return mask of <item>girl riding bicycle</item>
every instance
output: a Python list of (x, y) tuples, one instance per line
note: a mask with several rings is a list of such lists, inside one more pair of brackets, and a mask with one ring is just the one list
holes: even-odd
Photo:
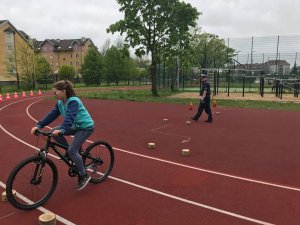
[[(53, 128), (51, 131), (56, 142), (68, 147), (68, 154), (74, 163), (78, 171), (79, 176), (78, 183), (76, 187), (77, 191), (83, 189), (87, 184), (91, 178), (87, 173), (84, 167), (84, 164), (81, 156), (79, 153), (79, 149), (87, 139), (94, 131), (94, 122), (86, 109), (81, 101), (76, 95), (71, 82), (62, 80), (57, 82), (53, 84), (53, 92), (58, 100), (55, 106), (52, 110), (46, 117), (38, 122), (36, 126), (32, 128), (31, 133), (34, 134), (37, 129), (40, 129), (48, 125), (60, 116), (61, 114), (64, 118), (63, 123), (59, 126)], [(74, 135), (74, 139), (69, 145), (63, 135)]]

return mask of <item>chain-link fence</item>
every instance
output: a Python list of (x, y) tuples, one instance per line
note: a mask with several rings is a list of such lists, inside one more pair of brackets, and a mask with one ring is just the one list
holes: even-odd
[(208, 58), (212, 59), (213, 63), (204, 62), (203, 64), (208, 66), (208, 68), (189, 68), (181, 67), (179, 73), (177, 69), (177, 65), (172, 67), (165, 67), (162, 63), (158, 68), (158, 86), (162, 88), (168, 88), (174, 85), (178, 85), (179, 89), (194, 90), (200, 87), (200, 73), (208, 73), (213, 89), (213, 94), (216, 95), (221, 92), (231, 93), (236, 92), (244, 94), (247, 93), (258, 93), (262, 95), (265, 93), (273, 93), (277, 96), (281, 93), (292, 93), (298, 97), (300, 74), (300, 35), (292, 35), (290, 36), (272, 36), (258, 37), (236, 38), (224, 38), (223, 40), (228, 48), (234, 49), (234, 53), (227, 57), (227, 62), (217, 62), (218, 58), (213, 55), (215, 51), (201, 53)]

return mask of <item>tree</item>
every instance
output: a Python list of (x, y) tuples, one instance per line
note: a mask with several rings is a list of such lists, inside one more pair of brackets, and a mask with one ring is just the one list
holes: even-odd
[(106, 52), (104, 58), (105, 75), (108, 84), (108, 86), (110, 82), (115, 81), (118, 86), (120, 80), (124, 80), (127, 79), (127, 74), (128, 70), (126, 70), (127, 64), (130, 57), (128, 48), (125, 46), (120, 42), (119, 41), (116, 45), (112, 45)]
[(35, 87), (35, 82), (36, 62), (36, 57), (33, 50), (33, 47), (27, 44), (28, 43), (24, 43), (18, 46), (17, 55), (17, 59), (18, 69), (20, 77), (20, 80), (24, 82), (27, 87), (29, 87), (32, 85), (33, 90)]
[(136, 57), (138, 58), (135, 58), (135, 61), (137, 65), (139, 72), (140, 85), (142, 83), (142, 79), (143, 80), (147, 81), (145, 83), (147, 83), (148, 78), (149, 80), (149, 76), (150, 66), (151, 62), (148, 59), (140, 57)]
[(138, 69), (136, 61), (132, 58), (128, 58), (127, 63), (125, 65), (125, 69), (126, 77), (128, 81), (128, 85), (129, 83), (129, 81), (132, 80), (132, 84), (135, 84), (135, 80), (138, 79), (139, 79), (140, 73), (139, 69)]
[(36, 68), (36, 79), (38, 83), (45, 83), (43, 84), (51, 83), (53, 82), (53, 78), (51, 75), (51, 67), (49, 63), (48, 62), (45, 57), (41, 56), (36, 56), (36, 63), (37, 61)]
[(216, 35), (208, 33), (201, 33), (197, 30), (192, 38), (192, 41), (190, 49), (191, 56), (193, 57), (193, 63), (201, 68), (219, 68), (225, 65), (225, 64), (229, 65), (231, 62), (234, 55), (234, 49), (227, 47), (224, 40), (220, 38)]
[(82, 64), (80, 72), (82, 76), (82, 78), (85, 84), (89, 85), (94, 84), (101, 85), (102, 79), (102, 59), (101, 55), (97, 50), (96, 48), (90, 48), (87, 53), (87, 54), (84, 59), (84, 63)]
[(62, 80), (68, 80), (73, 81), (76, 73), (74, 67), (70, 65), (65, 64), (63, 65), (59, 68), (58, 75), (59, 73), (59, 79)]
[[(189, 4), (175, 0), (117, 0), (117, 1), (121, 7), (119, 11), (124, 12), (124, 19), (110, 25), (107, 31), (113, 33), (115, 32), (126, 33), (126, 38), (125, 40), (131, 47), (136, 48), (136, 55), (141, 56), (150, 53), (151, 55), (151, 68), (152, 94), (157, 97), (156, 72), (156, 65), (160, 57), (160, 50), (161, 46), (168, 46), (170, 50), (173, 46), (178, 44), (188, 31), (190, 27), (196, 26), (196, 21), (200, 13), (193, 7)], [(183, 35), (182, 38), (179, 34)]]

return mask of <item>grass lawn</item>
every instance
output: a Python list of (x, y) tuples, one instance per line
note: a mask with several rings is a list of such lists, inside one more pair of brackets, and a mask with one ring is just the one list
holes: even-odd
[[(169, 96), (180, 93), (182, 92), (158, 91), (159, 96), (157, 97), (152, 96), (151, 90), (107, 90), (99, 89), (99, 91), (87, 92), (79, 92), (77, 96), (82, 97), (99, 99), (122, 100), (131, 101), (150, 102), (173, 103), (180, 104), (184, 104), (188, 105), (191, 101), (195, 105), (199, 105), (199, 100), (195, 99), (187, 99), (169, 98)], [(300, 111), (300, 104), (289, 102), (266, 101), (252, 100), (229, 100), (218, 100), (218, 107), (226, 107), (249, 108), (272, 109), (279, 110)]]

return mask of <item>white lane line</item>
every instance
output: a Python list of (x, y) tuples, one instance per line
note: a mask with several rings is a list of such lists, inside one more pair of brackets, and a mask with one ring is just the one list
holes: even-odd
[[(116, 150), (129, 154), (157, 161), (167, 163), (173, 165), (179, 166), (181, 167), (199, 171), (208, 173), (221, 176), (227, 177), (244, 181), (251, 182), (264, 185), (285, 189), (289, 190), (296, 191), (300, 192), (300, 188), (283, 185), (279, 184), (262, 181), (249, 178), (242, 177), (224, 173), (216, 171), (191, 166), (175, 162), (158, 158), (140, 154), (138, 153), (132, 152), (115, 147), (112, 148), (115, 150)], [(91, 141), (87, 141), (91, 143), (93, 142)]]
[[(157, 161), (173, 165), (198, 171), (205, 172), (211, 174), (222, 176), (230, 178), (259, 184), (289, 190), (300, 192), (300, 188), (279, 184), (264, 181), (243, 177), (229, 174), (211, 170), (206, 169), (187, 165), (179, 163), (172, 161), (162, 159), (155, 157), (148, 156), (122, 149), (115, 147), (112, 149), (117, 150), (121, 152), (133, 155), (140, 157)], [(29, 105), (26, 110), (27, 114), (30, 118), (36, 122), (38, 121), (29, 114), (29, 108), (34, 104), (40, 101), (41, 100), (34, 102)], [(93, 143), (93, 141), (87, 140), (87, 142), (92, 143)], [(47, 127), (50, 128), (51, 130), (51, 127)]]
[(149, 130), (154, 133), (158, 133), (167, 135), (172, 136), (186, 138), (180, 142), (182, 143), (186, 143), (190, 141), (191, 139), (191, 137), (182, 135), (175, 134), (166, 132), (158, 131), (158, 130), (166, 127), (170, 125), (166, 125), (156, 128)]
[(4, 216), (0, 217), (0, 221), (1, 220), (5, 218), (9, 217), (17, 213), (15, 212), (8, 214)]
[(163, 192), (150, 188), (140, 185), (127, 181), (117, 178), (109, 176), (111, 179), (116, 180), (120, 182), (125, 183), (132, 186), (151, 192), (167, 197), (173, 199), (189, 204), (203, 208), (223, 214), (241, 219), (257, 223), (257, 224), (270, 225), (274, 225), (274, 224), (266, 222), (259, 220), (234, 213), (220, 209), (203, 204), (193, 201), (183, 198), (173, 195)]
[[(58, 215), (54, 213), (55, 215), (56, 215), (56, 219), (61, 222), (67, 225), (76, 225), (76, 224)], [(32, 204), (33, 202), (29, 199), (17, 192), (17, 194), (18, 198), (19, 198), (27, 203), (28, 203)], [(45, 213), (53, 213), (53, 212), (50, 211), (43, 207), (38, 207), (37, 209), (42, 212)], [(0, 186), (5, 189), (6, 189), (6, 185), (2, 182), (0, 180)]]
[[(109, 176), (109, 178), (118, 181), (135, 187), (141, 189), (154, 193), (173, 199), (189, 204), (203, 208), (234, 217), (245, 220), (265, 225), (273, 225), (273, 224), (255, 219), (227, 211), (217, 208), (213, 207), (193, 201), (173, 195), (163, 192), (137, 184), (115, 177)], [(38, 149), (34, 146), (33, 146), (18, 138), (9, 132), (1, 125), (0, 124), (0, 128), (6, 133), (13, 138), (35, 149)], [(50, 212), (43, 207), (39, 207), (38, 209), (43, 212), (45, 211)], [(62, 222), (68, 225), (74, 224), (72, 223), (68, 224), (69, 221), (65, 220), (61, 217), (60, 218), (65, 222)], [(5, 189), (5, 184), (3, 184), (0, 180), (0, 185), (4, 187)], [(53, 157), (58, 158), (51, 154), (47, 154)], [(24, 197), (26, 200), (30, 201), (30, 200)]]

